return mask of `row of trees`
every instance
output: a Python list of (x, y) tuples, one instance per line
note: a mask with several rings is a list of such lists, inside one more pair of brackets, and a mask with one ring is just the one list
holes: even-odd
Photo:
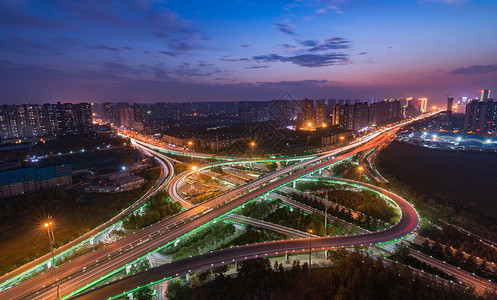
[(181, 239), (178, 244), (167, 247), (162, 253), (165, 255), (173, 255), (174, 260), (198, 254), (206, 248), (212, 249), (216, 243), (220, 244), (228, 237), (234, 234), (236, 229), (233, 224), (220, 221), (196, 231)]
[(344, 299), (479, 299), (496, 299), (495, 295), (476, 295), (473, 290), (456, 284), (448, 284), (432, 277), (415, 275), (408, 268), (398, 265), (386, 265), (380, 260), (375, 260), (356, 252), (352, 252), (338, 262), (334, 267), (313, 269), (310, 290), (308, 288), (308, 269), (306, 263), (302, 264), (295, 260), (292, 267), (286, 270), (281, 263), (276, 262), (272, 264), (266, 259), (243, 262), (241, 268), (236, 277), (230, 277), (221, 272), (217, 273), (214, 279), (199, 286), (184, 285), (177, 281), (173, 281), (168, 285), (167, 296), (168, 300), (201, 299)]
[(270, 213), (277, 209), (279, 205), (279, 203), (269, 200), (264, 200), (260, 201), (253, 201), (244, 205), (240, 210), (240, 213), (246, 216), (249, 216), (256, 219), (263, 219)]
[[(378, 220), (374, 220), (374, 219), (367, 215), (362, 214), (356, 217), (354, 217), (352, 213), (349, 209), (341, 208), (337, 206), (329, 208), (327, 213), (340, 219), (356, 225), (368, 230), (373, 231), (382, 229), (387, 227), (387, 224)], [(292, 193), (284, 195), (297, 201), (318, 209), (322, 211), (326, 210), (325, 209), (325, 205), (321, 202), (309, 196), (296, 193)]]
[(246, 231), (240, 236), (236, 238), (228, 244), (223, 246), (222, 248), (233, 247), (237, 245), (241, 245), (258, 243), (266, 241), (286, 239), (285, 235), (261, 229), (255, 228), (250, 225), (246, 227)]
[(328, 197), (327, 200), (344, 206), (363, 213), (377, 219), (379, 219), (385, 222), (394, 223), (398, 215), (394, 207), (390, 205), (382, 198), (378, 195), (367, 191), (355, 191), (344, 189), (339, 186), (334, 186), (333, 188), (325, 191), (314, 192), (314, 194), (324, 198), (327, 193)]
[(433, 266), (427, 264), (421, 261), (410, 255), (410, 248), (406, 245), (402, 243), (399, 243), (396, 250), (389, 258), (392, 260), (397, 261), (405, 265), (410, 266), (419, 270), (421, 270), (448, 280), (455, 280), (455, 278), (448, 274)]
[(421, 252), (434, 257), (447, 263), (461, 268), (467, 271), (478, 274), (480, 276), (497, 282), (497, 273), (489, 268), (487, 265), (487, 261), (483, 260), (479, 263), (474, 255), (464, 255), (464, 253), (459, 250), (454, 251), (449, 247), (441, 245), (437, 240), (432, 246), (427, 239), (423, 244), (421, 248)]
[(283, 206), (267, 216), (264, 220), (273, 223), (278, 224), (305, 232), (307, 232), (308, 227), (312, 227), (315, 234), (322, 235), (324, 234), (324, 223), (318, 218), (305, 214), (301, 213), (297, 211), (294, 212), (290, 210), (290, 208)]
[(350, 190), (343, 186), (324, 181), (302, 181), (297, 183), (297, 189), (302, 190), (309, 191), (315, 195), (325, 198), (326, 192), (328, 192), (328, 201), (339, 204), (357, 211), (359, 211), (374, 218), (379, 219), (385, 222), (394, 223), (398, 216), (398, 215), (394, 207), (390, 205), (382, 198), (378, 195), (369, 191), (357, 190)]
[(425, 228), (421, 230), (420, 234), (425, 237), (438, 241), (441, 243), (474, 255), (492, 262), (497, 262), (497, 249), (483, 243), (478, 239), (472, 236), (468, 236), (467, 234), (460, 231), (454, 227), (446, 224), (442, 226), (442, 230), (433, 227), (429, 228)]
[(123, 222), (123, 227), (126, 229), (140, 229), (148, 226), (168, 217), (180, 212), (181, 208), (175, 203), (169, 200), (166, 190), (158, 193), (151, 199), (146, 207), (146, 211), (143, 215), (137, 214), (133, 214), (126, 218)]

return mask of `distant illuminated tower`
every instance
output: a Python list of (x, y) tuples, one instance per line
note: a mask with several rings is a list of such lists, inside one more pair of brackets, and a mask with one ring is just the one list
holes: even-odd
[(421, 113), (425, 113), (427, 110), (427, 100), (428, 102), (427, 98), (419, 98), (418, 101), (418, 106), (419, 110)]
[(454, 99), (453, 97), (448, 97), (447, 100), (447, 110), (448, 112), (452, 112), (452, 108)]
[(326, 111), (327, 109), (326, 104), (317, 104), (316, 107), (316, 120), (317, 126), (321, 126), (327, 122)]
[(314, 121), (315, 114), (314, 109), (314, 101), (309, 99), (305, 99), (302, 103), (302, 121), (305, 123), (311, 122), (312, 124)]
[(490, 90), (481, 90), (480, 102), (481, 101), (488, 101), (490, 97)]

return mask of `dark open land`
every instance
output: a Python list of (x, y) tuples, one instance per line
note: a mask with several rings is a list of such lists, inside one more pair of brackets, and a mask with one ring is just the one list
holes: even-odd
[(379, 154), (378, 161), (378, 167), (385, 176), (393, 175), (400, 181), (410, 186), (415, 191), (435, 200), (440, 203), (450, 203), (458, 211), (465, 210), (481, 214), (497, 220), (497, 155), (493, 153), (434, 150), (395, 141)]
[(130, 166), (139, 156), (139, 153), (135, 150), (128, 146), (126, 147), (122, 146), (117, 148), (97, 150), (81, 153), (75, 153), (71, 155), (51, 156), (43, 160), (38, 164), (33, 164), (30, 166), (40, 166), (56, 164), (71, 164), (72, 170), (75, 171), (85, 169), (119, 168), (124, 165)]

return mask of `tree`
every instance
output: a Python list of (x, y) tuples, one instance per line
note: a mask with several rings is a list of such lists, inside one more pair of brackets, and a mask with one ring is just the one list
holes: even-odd
[(137, 300), (152, 300), (156, 298), (154, 297), (151, 289), (147, 287), (145, 287), (133, 293), (133, 298)]
[(402, 243), (398, 243), (396, 249), (395, 256), (398, 257), (398, 260), (403, 261), (407, 261), (409, 257), (409, 247)]
[(192, 297), (192, 290), (189, 286), (185, 285), (182, 285), (180, 281), (178, 280), (172, 280), (168, 282), (168, 286), (166, 294), (166, 298), (169, 300), (190, 300)]

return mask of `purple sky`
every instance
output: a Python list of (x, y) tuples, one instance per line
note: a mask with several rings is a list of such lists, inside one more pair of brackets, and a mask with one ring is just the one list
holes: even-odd
[(350, 0), (268, 1), (107, 1), (103, 0), (53, 1), (4, 0), (0, 2), (0, 103), (36, 103), (60, 101), (134, 101), (138, 102), (183, 101), (264, 100), (279, 98), (286, 91), (296, 98), (346, 98), (427, 97), (433, 100), (445, 99), (445, 95), (475, 97), (483, 89), (497, 90), (497, 0), (354, 1)]

